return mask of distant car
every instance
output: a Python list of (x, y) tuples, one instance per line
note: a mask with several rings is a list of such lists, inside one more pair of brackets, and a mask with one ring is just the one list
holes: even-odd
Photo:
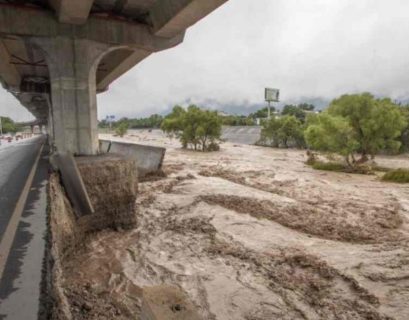
[(8, 136), (6, 139), (9, 143), (12, 142), (13, 137), (12, 136)]

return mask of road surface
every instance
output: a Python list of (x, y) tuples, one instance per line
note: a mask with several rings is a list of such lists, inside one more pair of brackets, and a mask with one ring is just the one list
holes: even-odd
[(40, 291), (42, 275), (42, 267), (45, 249), (46, 219), (46, 191), (48, 166), (47, 155), (44, 145), (44, 135), (11, 143), (2, 142), (0, 149), (0, 295), (0, 319), (12, 320), (17, 319), (36, 319), (42, 311), (40, 305)]

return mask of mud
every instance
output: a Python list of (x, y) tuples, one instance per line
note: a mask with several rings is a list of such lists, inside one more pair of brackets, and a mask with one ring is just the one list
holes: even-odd
[(396, 230), (401, 226), (403, 220), (397, 208), (383, 208), (375, 210), (372, 214), (364, 213), (353, 219), (348, 215), (329, 209), (325, 210), (321, 210), (312, 205), (306, 204), (301, 205), (298, 203), (282, 205), (266, 200), (258, 200), (246, 197), (240, 197), (232, 195), (210, 195), (200, 197), (199, 199), (211, 205), (218, 205), (238, 213), (249, 214), (259, 219), (268, 219), (279, 223), (284, 226), (301, 231), (307, 234), (334, 240), (367, 243), (388, 240), (392, 240), (397, 241), (404, 238), (400, 231)]
[[(76, 319), (140, 319), (143, 288), (164, 284), (180, 287), (188, 296), (204, 319), (235, 320), (306, 319), (391, 319), (403, 320), (409, 318), (409, 190), (405, 186), (380, 182), (376, 176), (367, 176), (315, 171), (305, 165), (305, 156), (302, 152), (238, 145), (224, 144), (218, 153), (194, 153), (179, 149), (178, 143), (155, 134), (141, 133), (125, 139), (168, 147), (164, 167), (167, 177), (140, 183), (135, 212), (137, 228), (126, 231), (103, 231), (93, 235), (64, 265), (64, 277), (63, 288)], [(407, 158), (400, 158), (399, 166), (408, 163)], [(391, 158), (384, 157), (379, 160), (386, 165)]]

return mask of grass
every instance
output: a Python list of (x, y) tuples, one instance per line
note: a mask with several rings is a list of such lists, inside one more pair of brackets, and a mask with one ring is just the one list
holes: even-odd
[(372, 169), (373, 171), (382, 172), (389, 172), (393, 170), (392, 168), (385, 167), (377, 165), (373, 166), (372, 165)]
[(369, 166), (362, 165), (351, 167), (348, 166), (344, 164), (337, 162), (325, 162), (317, 160), (316, 160), (311, 163), (306, 162), (308, 163), (306, 164), (310, 165), (313, 169), (318, 170), (346, 173), (355, 174), (365, 174), (363, 175), (373, 174), (374, 172), (373, 168)]
[(384, 174), (382, 178), (383, 181), (393, 182), (400, 183), (409, 183), (409, 169), (395, 169), (397, 170), (392, 170)]
[(326, 162), (316, 161), (311, 165), (313, 169), (319, 170), (330, 171), (341, 172), (345, 172), (346, 170), (346, 166), (342, 164), (333, 162)]

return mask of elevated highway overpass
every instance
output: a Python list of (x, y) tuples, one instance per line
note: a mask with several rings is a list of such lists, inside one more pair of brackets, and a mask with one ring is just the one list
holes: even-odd
[(108, 90), (110, 84), (130, 69), (153, 53), (173, 47), (181, 43), (188, 28), (220, 6), (228, 0), (31, 0), (27, 1), (15, 0), (0, 0), (0, 80), (4, 88), (10, 92), (42, 123), (46, 123), (53, 143), (53, 149), (78, 155), (92, 155), (98, 153), (97, 118), (96, 93)]

